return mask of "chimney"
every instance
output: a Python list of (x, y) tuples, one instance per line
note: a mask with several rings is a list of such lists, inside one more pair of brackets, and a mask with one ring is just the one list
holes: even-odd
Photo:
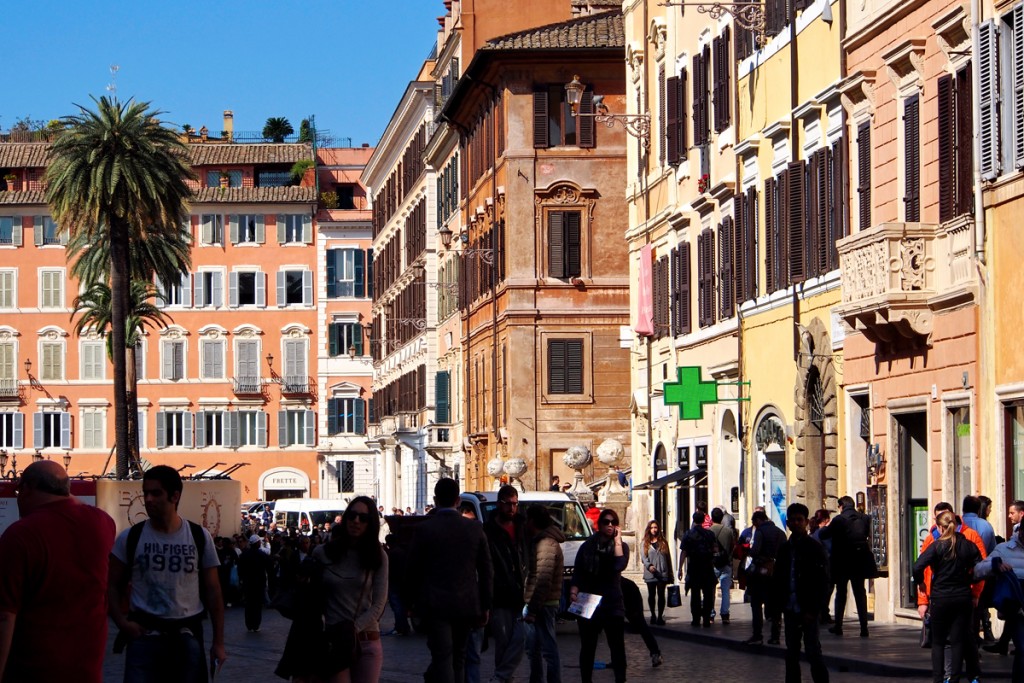
[(223, 137), (228, 140), (233, 140), (233, 112), (230, 110), (224, 110), (223, 115)]

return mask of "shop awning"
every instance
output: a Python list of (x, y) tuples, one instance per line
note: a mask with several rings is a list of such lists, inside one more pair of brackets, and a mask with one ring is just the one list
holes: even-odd
[[(671, 484), (682, 485), (682, 482), (687, 482), (694, 480), (698, 477), (704, 477), (706, 480), (706, 466), (687, 471), (685, 470), (679, 470), (647, 482), (634, 486), (633, 490), (650, 490), (661, 489)], [(693, 483), (701, 483), (696, 481)]]

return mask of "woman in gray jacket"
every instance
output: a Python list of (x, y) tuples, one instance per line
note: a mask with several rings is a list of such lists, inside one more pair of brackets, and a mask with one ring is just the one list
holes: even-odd
[(648, 592), (648, 603), (651, 614), (650, 623), (664, 625), (665, 621), (663, 617), (666, 604), (666, 586), (672, 582), (671, 552), (668, 544), (661, 532), (658, 521), (652, 520), (647, 525), (641, 547), (641, 559), (644, 568), (643, 579), (647, 586)]

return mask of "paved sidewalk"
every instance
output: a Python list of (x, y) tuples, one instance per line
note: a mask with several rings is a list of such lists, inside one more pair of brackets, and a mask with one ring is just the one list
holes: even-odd
[[(929, 676), (931, 671), (930, 651), (919, 648), (920, 627), (869, 622), (869, 638), (860, 638), (855, 608), (852, 623), (848, 610), (844, 625), (844, 637), (838, 637), (828, 632), (828, 626), (823, 626), (821, 632), (822, 650), (829, 670), (884, 676)], [(671, 638), (748, 653), (781, 658), (785, 654), (784, 637), (782, 645), (751, 646), (743, 643), (752, 633), (750, 605), (742, 602), (742, 591), (733, 589), (731, 596), (730, 625), (723, 625), (718, 617), (710, 628), (695, 628), (690, 625), (689, 596), (683, 595), (683, 606), (666, 611), (666, 625), (651, 627), (658, 638)], [(1010, 679), (1012, 657), (981, 652), (981, 667), (984, 679)], [(720, 596), (716, 596), (716, 609), (720, 604)], [(765, 625), (765, 636), (767, 640), (769, 626)], [(851, 598), (848, 608), (854, 606)]]

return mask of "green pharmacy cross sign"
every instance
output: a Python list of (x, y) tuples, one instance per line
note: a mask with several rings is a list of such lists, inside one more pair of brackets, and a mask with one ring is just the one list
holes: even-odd
[(749, 401), (749, 398), (718, 399), (718, 385), (723, 384), (731, 384), (748, 386), (750, 382), (728, 382), (706, 381), (702, 380), (702, 372), (699, 366), (678, 367), (677, 373), (678, 381), (664, 383), (664, 403), (668, 405), (679, 405), (681, 420), (698, 420), (703, 418), (703, 409), (706, 404), (717, 404), (720, 400), (737, 401)]

